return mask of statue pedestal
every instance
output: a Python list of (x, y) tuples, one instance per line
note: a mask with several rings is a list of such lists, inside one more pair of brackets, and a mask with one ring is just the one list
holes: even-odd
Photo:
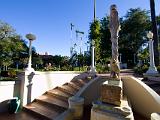
[(100, 97), (102, 102), (115, 105), (120, 106), (122, 97), (122, 81), (120, 80), (109, 80), (105, 82), (104, 82), (101, 88), (101, 97)]
[(158, 74), (158, 72), (154, 62), (154, 52), (153, 45), (153, 41), (151, 38), (149, 41), (149, 46), (150, 60), (150, 65), (148, 71), (145, 73), (149, 75), (154, 75)]
[(104, 103), (100, 101), (96, 101), (92, 103), (93, 105), (92, 109), (91, 110), (91, 120), (134, 120), (134, 118), (132, 110), (126, 97), (122, 97), (124, 98), (121, 101), (121, 105), (118, 107), (114, 105)]
[(158, 74), (157, 68), (155, 66), (151, 67), (151, 65), (146, 73), (147, 74)]

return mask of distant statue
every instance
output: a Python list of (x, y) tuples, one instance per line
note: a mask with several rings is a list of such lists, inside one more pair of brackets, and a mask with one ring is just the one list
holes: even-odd
[(120, 27), (118, 14), (116, 5), (111, 5), (110, 9), (110, 13), (109, 26), (110, 31), (111, 35), (112, 49), (112, 58), (110, 64), (111, 62), (111, 77), (115, 78), (119, 78), (120, 69), (119, 65), (118, 56), (118, 34), (120, 30)]

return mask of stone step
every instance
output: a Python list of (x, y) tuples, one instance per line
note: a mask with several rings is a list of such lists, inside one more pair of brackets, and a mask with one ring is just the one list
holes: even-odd
[(160, 84), (157, 83), (156, 85), (156, 83), (154, 84), (148, 85), (152, 88), (157, 87), (160, 87)]
[(36, 116), (31, 113), (25, 111), (21, 111), (21, 112), (14, 114), (9, 114), (8, 112), (6, 113), (0, 113), (0, 120), (39, 120), (43, 119), (39, 116)]
[(155, 92), (160, 91), (160, 86), (155, 86), (151, 88), (155, 91)]
[(71, 87), (67, 85), (64, 85), (56, 88), (59, 89), (61, 91), (66, 93), (67, 94), (72, 95), (72, 96), (76, 94), (77, 91)]
[(57, 109), (62, 109), (60, 110), (65, 111), (68, 107), (68, 102), (64, 102), (64, 101), (53, 96), (47, 94), (43, 94), (45, 95), (40, 96), (34, 100), (40, 102), (41, 102), (48, 105), (52, 106)]
[(82, 87), (86, 84), (83, 80), (79, 79), (77, 80), (70, 81), (72, 82), (81, 87)]
[(160, 94), (160, 83), (156, 81), (151, 81), (147, 80), (149, 81), (144, 81), (145, 85), (146, 84), (156, 92), (159, 94)]
[(76, 81), (78, 80), (74, 80), (74, 81), (69, 82), (72, 83), (80, 87), (80, 88), (83, 87), (84, 84), (83, 84), (79, 82)]
[[(91, 78), (85, 78), (82, 80), (87, 83), (91, 80)], [(93, 79), (93, 78), (92, 78)]]
[(66, 94), (65, 92), (61, 91), (58, 89), (52, 89), (54, 90), (50, 90), (46, 92), (48, 94), (53, 96), (66, 102), (68, 102), (68, 98), (72, 96), (73, 95)]
[(72, 82), (67, 83), (65, 84), (71, 87), (77, 91), (81, 88), (80, 87), (74, 83)]
[(155, 85), (156, 84), (160, 84), (154, 81), (142, 81), (149, 86)]
[(88, 83), (88, 80), (86, 79), (79, 79), (77, 80), (84, 84)]
[(35, 116), (39, 116), (44, 120), (52, 120), (64, 111), (58, 110), (60, 109), (55, 109), (54, 107), (44, 104), (43, 104), (39, 102), (36, 101), (23, 107), (23, 111), (24, 110), (31, 113), (32, 114), (37, 115)]
[(134, 73), (134, 70), (132, 69), (121, 69), (120, 73)]

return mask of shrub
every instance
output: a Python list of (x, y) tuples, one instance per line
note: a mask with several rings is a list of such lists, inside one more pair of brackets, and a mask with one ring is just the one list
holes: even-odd
[(147, 66), (149, 65), (145, 65), (138, 67), (139, 66), (134, 67), (134, 72), (139, 75), (143, 75), (143, 73), (146, 73), (149, 67)]
[(148, 65), (143, 65), (142, 68), (142, 72), (145, 73), (146, 73), (149, 68)]
[(4, 77), (9, 77), (9, 72), (7, 71), (1, 71), (1, 76)]
[(96, 65), (96, 69), (98, 73), (102, 73), (109, 72), (109, 68), (108, 65), (104, 64), (106, 65), (101, 65), (103, 64), (99, 63)]
[(1, 71), (1, 76), (4, 77), (8, 77), (15, 78), (17, 74), (16, 70), (12, 69), (11, 69), (7, 71)]

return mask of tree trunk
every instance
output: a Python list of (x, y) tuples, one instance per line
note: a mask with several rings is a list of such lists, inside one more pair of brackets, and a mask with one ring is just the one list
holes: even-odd
[(152, 27), (153, 36), (154, 44), (154, 51), (155, 65), (158, 66), (159, 64), (159, 53), (160, 55), (158, 48), (159, 41), (158, 38), (157, 23), (155, 13), (155, 1), (154, 0), (150, 0), (150, 9), (151, 13)]

